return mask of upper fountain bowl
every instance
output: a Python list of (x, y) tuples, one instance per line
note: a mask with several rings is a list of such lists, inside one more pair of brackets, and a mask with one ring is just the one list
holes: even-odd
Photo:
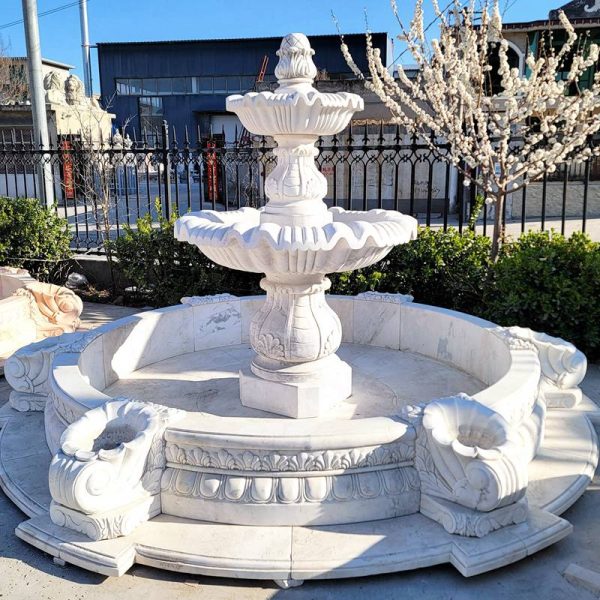
[(279, 83), (278, 90), (229, 96), (226, 101), (227, 110), (236, 113), (246, 129), (256, 134), (269, 136), (288, 135), (306, 135), (311, 136), (332, 135), (342, 130), (348, 125), (353, 114), (364, 109), (363, 99), (356, 94), (344, 93), (320, 93), (311, 85), (318, 72), (312, 58), (314, 52), (307, 37), (299, 32), (286, 35), (277, 53), (279, 60), (275, 73)]
[(353, 114), (364, 109), (363, 99), (359, 95), (348, 93), (321, 93), (311, 87), (304, 89), (280, 88), (274, 92), (249, 93), (243, 96), (237, 95), (229, 96), (226, 101), (227, 110), (236, 113), (246, 129), (260, 135), (273, 136), (294, 134), (309, 135), (332, 135), (342, 130), (348, 125)]

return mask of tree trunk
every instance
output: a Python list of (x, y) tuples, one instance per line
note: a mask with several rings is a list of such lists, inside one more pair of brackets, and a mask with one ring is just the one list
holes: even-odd
[(491, 257), (493, 262), (497, 261), (501, 244), (504, 240), (504, 228), (502, 216), (504, 211), (504, 205), (506, 197), (505, 191), (499, 190), (495, 195), (496, 200), (495, 205), (494, 230), (493, 231)]

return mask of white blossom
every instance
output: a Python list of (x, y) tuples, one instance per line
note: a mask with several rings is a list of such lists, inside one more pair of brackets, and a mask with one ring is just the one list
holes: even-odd
[[(390, 110), (394, 122), (404, 127), (409, 134), (418, 136), (441, 158), (451, 163), (463, 173), (465, 186), (473, 184), (486, 192), (486, 204), (490, 199), (496, 206), (494, 240), (495, 254), (503, 234), (500, 216), (507, 194), (518, 190), (566, 162), (587, 160), (600, 152), (590, 148), (588, 142), (600, 129), (600, 71), (595, 77), (589, 90), (578, 90), (578, 83), (585, 71), (596, 65), (600, 55), (600, 49), (583, 35), (579, 36), (563, 12), (559, 11), (559, 20), (566, 33), (565, 42), (559, 50), (553, 49), (550, 38), (542, 36), (539, 57), (531, 53), (526, 57), (527, 77), (509, 65), (509, 43), (503, 38), (501, 16), (497, 0), (481, 3), (454, 0), (443, 11), (436, 0), (430, 0), (439, 22), (439, 38), (431, 41), (427, 40), (422, 0), (417, 0), (411, 25), (407, 30), (399, 18), (395, 0), (391, 0), (392, 8), (402, 31), (401, 39), (420, 70), (415, 78), (409, 78), (402, 67), (398, 66), (398, 77), (394, 78), (381, 60), (380, 52), (373, 45), (371, 35), (367, 34), (368, 78), (360, 72), (346, 45), (342, 42), (342, 52), (351, 69)], [(500, 90), (491, 90), (490, 50), (498, 53)], [(566, 79), (558, 80), (557, 75), (569, 59), (570, 63)], [(444, 140), (449, 148), (449, 153), (442, 152), (433, 139)], [(567, 91), (575, 87), (578, 91), (577, 95), (566, 95)]]

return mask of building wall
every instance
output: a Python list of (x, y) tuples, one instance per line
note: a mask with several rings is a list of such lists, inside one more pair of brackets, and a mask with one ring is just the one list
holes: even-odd
[[(98, 56), (100, 75), (101, 95), (104, 106), (116, 115), (115, 125), (121, 126), (127, 122), (140, 133), (139, 96), (117, 94), (117, 80), (171, 77), (224, 77), (228, 75), (246, 77), (251, 84), (258, 73), (264, 56), (269, 56), (266, 80), (274, 80), (274, 70), (278, 60), (276, 53), (281, 41), (281, 37), (233, 40), (208, 40), (138, 43), (98, 44)], [(229, 92), (209, 94), (178, 94), (161, 96), (164, 117), (182, 136), (185, 127), (191, 128), (190, 136), (195, 142), (197, 125), (202, 126), (204, 136), (207, 122), (201, 115), (225, 112), (225, 99)], [(331, 78), (342, 79), (354, 77), (339, 50), (340, 40), (338, 35), (332, 36), (311, 36), (310, 40), (315, 53), (314, 61), (319, 70), (325, 70)], [(362, 33), (344, 37), (358, 65), (363, 71), (367, 71), (365, 51), (365, 38)], [(377, 33), (373, 35), (374, 44), (381, 49), (383, 61), (388, 61), (388, 39), (386, 33)]]

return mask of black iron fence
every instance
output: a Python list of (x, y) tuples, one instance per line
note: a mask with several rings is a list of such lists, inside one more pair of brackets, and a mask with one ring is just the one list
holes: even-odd
[[(47, 203), (37, 174), (42, 164), (51, 179), (56, 212), (68, 220), (75, 250), (86, 252), (101, 252), (106, 238), (120, 235), (124, 226), (135, 227), (138, 218), (145, 217), (155, 221), (177, 214), (204, 209), (231, 210), (246, 206), (258, 207), (265, 203), (265, 180), (276, 164), (272, 140), (260, 137), (226, 140), (224, 133), (203, 137), (199, 131), (193, 144), (186, 131), (180, 138), (165, 123), (160, 134), (131, 139), (116, 135), (111, 140), (85, 144), (76, 136), (63, 136), (53, 147), (43, 150), (33, 144), (28, 134), (13, 132), (0, 136), (0, 195), (36, 197)], [(465, 187), (458, 172), (432, 152), (428, 145), (407, 137), (396, 126), (366, 125), (349, 129), (341, 135), (319, 139), (317, 165), (328, 181), (327, 204), (348, 209), (368, 210), (375, 208), (392, 209), (417, 216), (423, 225), (465, 228), (476, 201), (477, 189)], [(600, 161), (568, 166), (510, 197), (503, 218), (517, 230), (524, 231), (531, 223), (543, 229), (552, 225), (562, 231), (575, 228), (585, 231), (590, 220), (600, 216)], [(485, 235), (492, 218), (489, 208), (482, 211), (476, 226)], [(441, 144), (438, 152), (445, 153), (448, 149)]]

